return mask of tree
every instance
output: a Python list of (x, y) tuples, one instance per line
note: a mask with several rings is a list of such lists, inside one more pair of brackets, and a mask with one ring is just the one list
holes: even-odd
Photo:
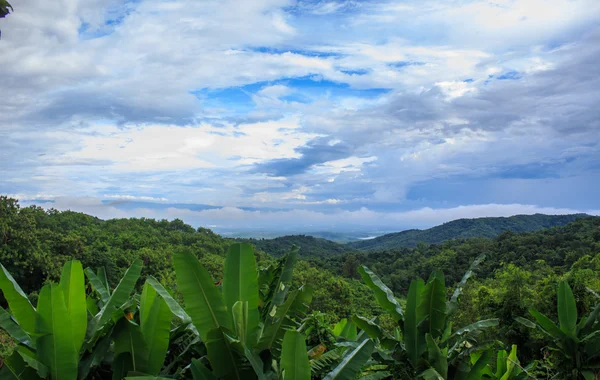
[[(7, 0), (0, 0), (0, 18), (4, 18), (7, 15), (13, 10), (12, 6), (8, 2)], [(9, 10), (10, 8), (10, 12)]]

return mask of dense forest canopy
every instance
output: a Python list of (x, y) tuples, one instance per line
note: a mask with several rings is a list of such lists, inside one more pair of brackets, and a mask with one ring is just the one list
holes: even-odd
[[(305, 286), (311, 288), (311, 301), (302, 320), (305, 326), (314, 326), (305, 331), (308, 344), (316, 349), (322, 344), (328, 347), (341, 338), (341, 327), (333, 334), (335, 323), (352, 320), (361, 329), (380, 329), (387, 338), (373, 338), (377, 344), (392, 344), (390, 339), (403, 339), (397, 330), (399, 314), (389, 311), (414, 305), (411, 295), (419, 278), (429, 279), (422, 295), (429, 287), (445, 284), (443, 295), (450, 297), (456, 283), (461, 290), (460, 305), (445, 317), (446, 322), (462, 327), (488, 320), (478, 339), (492, 339), (507, 350), (517, 346), (521, 363), (536, 363), (536, 374), (561, 375), (562, 358), (552, 353), (548, 336), (526, 326), (531, 310), (550, 316), (560, 315), (560, 304), (572, 289), (573, 306), (580, 317), (594, 312), (600, 290), (600, 218), (578, 215), (548, 218), (534, 214), (531, 229), (573, 221), (563, 226), (522, 233), (506, 231), (493, 238), (480, 237), (456, 238), (437, 244), (418, 243), (416, 247), (363, 252), (322, 239), (301, 235), (270, 240), (243, 239), (255, 246), (254, 257), (259, 268), (270, 268), (283, 264), (292, 245), (300, 246), (292, 288), (299, 291)], [(185, 253), (196, 259), (219, 286), (224, 277), (223, 272), (229, 246), (236, 241), (223, 238), (209, 229), (192, 227), (177, 219), (172, 221), (140, 218), (103, 220), (82, 213), (41, 208), (36, 206), (21, 207), (16, 199), (0, 196), (0, 262), (33, 302), (42, 302), (40, 290), (44, 285), (61, 280), (62, 267), (76, 260), (85, 268), (102, 269), (109, 289), (117, 287), (129, 268), (139, 264), (140, 276), (134, 288), (141, 293), (144, 278), (151, 276), (161, 282), (177, 301), (183, 303), (173, 266), (173, 259)], [(387, 363), (381, 377), (413, 378), (405, 368)], [(0, 348), (6, 356), (15, 349), (15, 342), (4, 333), (0, 333)], [(377, 290), (384, 284), (397, 296), (374, 297), (369, 288)], [(341, 352), (328, 351), (332, 363), (336, 363)], [(466, 272), (474, 275), (467, 281), (460, 282)], [(313, 367), (313, 377), (318, 378), (320, 372)], [(412, 361), (412, 371), (422, 367)], [(563, 293), (557, 292), (559, 283), (563, 284)], [(8, 297), (0, 300), (6, 309)], [(464, 227), (472, 233), (472, 222)], [(398, 304), (390, 309), (389, 299)], [(260, 270), (259, 278), (267, 273)]]
[(370, 251), (400, 248), (413, 248), (419, 243), (438, 244), (448, 240), (455, 239), (477, 237), (493, 238), (505, 231), (510, 231), (515, 233), (536, 231), (542, 229), (565, 225), (576, 220), (588, 216), (584, 214), (560, 215), (551, 215), (535, 214), (533, 215), (517, 215), (509, 217), (490, 217), (471, 219), (459, 219), (425, 230), (409, 230), (385, 235), (371, 239), (348, 243), (348, 246), (357, 249)]

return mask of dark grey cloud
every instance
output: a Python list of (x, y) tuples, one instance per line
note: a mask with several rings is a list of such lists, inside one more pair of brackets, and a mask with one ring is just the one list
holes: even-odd
[(303, 173), (315, 165), (326, 162), (345, 158), (351, 156), (353, 152), (352, 146), (346, 143), (334, 141), (330, 138), (319, 138), (311, 141), (306, 145), (297, 149), (296, 152), (302, 155), (298, 158), (280, 159), (276, 159), (256, 165), (254, 171), (264, 173), (276, 176), (291, 176)]

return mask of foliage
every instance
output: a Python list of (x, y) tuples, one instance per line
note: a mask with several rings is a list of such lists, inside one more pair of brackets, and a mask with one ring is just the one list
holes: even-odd
[[(0, 378), (53, 379), (110, 378), (114, 379), (178, 377), (190, 372), (194, 378), (251, 379), (311, 379), (311, 367), (305, 334), (313, 332), (306, 316), (311, 299), (312, 290), (304, 285), (294, 290), (292, 283), (297, 251), (293, 250), (278, 262), (258, 271), (252, 246), (244, 243), (231, 245), (226, 258), (221, 286), (217, 285), (208, 271), (189, 250), (175, 253), (174, 262), (178, 288), (186, 302), (184, 309), (154, 277), (148, 277), (140, 294), (133, 294), (142, 270), (142, 260), (136, 260), (126, 272), (115, 288), (111, 289), (104, 270), (83, 269), (80, 261), (74, 260), (65, 263), (59, 284), (50, 283), (41, 288), (36, 308), (31, 304), (23, 291), (7, 270), (0, 264), (0, 287), (8, 302), (10, 310), (0, 309), (0, 326), (19, 344), (0, 369)], [(343, 351), (329, 364), (339, 361), (330, 378), (346, 379), (358, 372), (370, 354), (373, 342), (365, 338), (359, 345), (342, 356)], [(357, 338), (347, 329), (342, 329), (347, 338)]]
[[(6, 0), (0, 0), (0, 18), (3, 18), (10, 13), (13, 9), (9, 2)], [(9, 10), (10, 8), (10, 12)]]
[(560, 281), (557, 293), (558, 325), (545, 315), (533, 308), (528, 311), (534, 317), (535, 322), (518, 317), (518, 321), (527, 327), (538, 329), (550, 338), (552, 351), (557, 358), (556, 367), (562, 376), (575, 379), (591, 379), (595, 378), (596, 369), (600, 367), (600, 323), (597, 316), (600, 312), (600, 302), (589, 315), (578, 320), (578, 314), (575, 299), (571, 288), (566, 281)]
[[(83, 267), (103, 268), (108, 284), (113, 288), (123, 275), (126, 268), (139, 258), (143, 262), (142, 277), (153, 276), (169, 288), (176, 284), (172, 263), (174, 253), (186, 250), (195, 256), (217, 281), (222, 279), (226, 252), (231, 242), (205, 228), (194, 228), (177, 219), (172, 221), (141, 218), (103, 220), (87, 215), (70, 211), (45, 210), (35, 206), (21, 208), (15, 199), (0, 196), (0, 260), (28, 295), (37, 291), (48, 281), (59, 280), (62, 264), (71, 259), (81, 260)], [(326, 314), (329, 321), (351, 316), (355, 312), (365, 313), (376, 307), (368, 295), (368, 289), (357, 281), (346, 280), (314, 264), (302, 261), (294, 268), (296, 281), (293, 285), (295, 289), (305, 283), (315, 289), (313, 308)], [(257, 249), (254, 254), (258, 264), (267, 266), (277, 261)], [(135, 289), (141, 291), (141, 281)], [(0, 295), (0, 305), (6, 305)], [(289, 252), (291, 245), (284, 248)]]
[(303, 235), (290, 235), (269, 239), (237, 239), (237, 240), (249, 242), (257, 248), (275, 257), (279, 257), (285, 254), (293, 246), (299, 247), (299, 256), (322, 257), (329, 257), (333, 255), (339, 255), (350, 251), (354, 251), (354, 249), (338, 243), (328, 240), (311, 236)]
[(494, 238), (506, 231), (515, 233), (535, 231), (565, 225), (576, 220), (588, 216), (584, 214), (560, 215), (550, 215), (536, 214), (534, 215), (519, 215), (508, 217), (490, 217), (470, 219), (459, 219), (425, 230), (418, 230), (414, 229), (385, 235), (376, 238), (348, 243), (347, 247), (367, 251), (372, 251), (416, 247), (418, 243), (437, 244), (454, 239), (462, 239), (476, 237)]
[[(600, 289), (600, 218), (582, 218), (565, 226), (521, 234), (506, 232), (493, 239), (475, 238), (454, 240), (434, 245), (365, 253), (351, 252), (327, 254), (322, 241), (302, 236), (297, 242), (312, 242), (275, 258), (246, 244), (234, 244), (203, 228), (195, 229), (178, 220), (124, 219), (103, 221), (84, 214), (29, 207), (21, 208), (16, 200), (0, 196), (0, 356), (2, 360), (0, 378), (151, 378), (203, 378), (234, 377), (267, 379), (305, 377), (309, 367), (311, 378), (428, 379), (471, 377), (497, 379), (590, 377), (596, 363), (597, 295)], [(282, 238), (275, 247), (282, 251), (291, 241)], [(445, 286), (457, 285), (453, 294)], [(476, 259), (485, 251), (487, 260)], [(427, 282), (418, 279), (432, 273)], [(559, 316), (554, 321), (543, 316)], [(533, 316), (534, 322), (521, 319)]]
[[(442, 379), (482, 378), (484, 374), (492, 374), (490, 364), (494, 343), (481, 338), (482, 332), (499, 324), (497, 319), (480, 320), (461, 328), (454, 328), (452, 321), (453, 314), (457, 309), (458, 300), (462, 288), (470, 276), (474, 268), (470, 268), (463, 278), (450, 300), (446, 300), (447, 294), (444, 277), (441, 272), (434, 272), (426, 283), (419, 279), (412, 281), (409, 289), (405, 309), (401, 307), (391, 291), (372, 271), (363, 266), (359, 269), (364, 281), (374, 292), (381, 307), (389, 313), (398, 326), (392, 335), (376, 322), (357, 315), (352, 321), (377, 343), (377, 348), (382, 358), (382, 362), (397, 370), (395, 375), (413, 378)], [(509, 370), (500, 366), (497, 378), (509, 378), (513, 372), (513, 363)], [(497, 354), (499, 363), (504, 360), (506, 352), (501, 351)], [(511, 359), (517, 364), (515, 348)], [(479, 264), (483, 258), (474, 261), (473, 267)]]
[[(584, 259), (575, 268), (595, 270), (597, 264), (590, 261), (600, 252), (600, 217), (586, 217), (577, 220), (567, 225), (539, 231), (516, 234), (508, 231), (493, 239), (476, 238), (452, 240), (436, 245), (429, 246), (422, 244), (413, 249), (408, 248), (385, 250), (366, 253), (354, 254), (357, 264), (367, 266), (397, 293), (406, 293), (412, 280), (429, 276), (431, 272), (443, 270), (447, 281), (452, 284), (457, 283), (470, 264), (482, 253), (486, 253), (488, 259), (478, 267), (477, 277), (483, 279), (491, 278), (507, 264), (512, 264), (523, 270), (530, 271), (543, 270), (544, 267), (560, 275), (567, 273), (578, 260)], [(315, 265), (329, 270), (336, 274), (343, 274), (342, 269), (349, 256), (335, 256), (325, 259), (312, 259)]]

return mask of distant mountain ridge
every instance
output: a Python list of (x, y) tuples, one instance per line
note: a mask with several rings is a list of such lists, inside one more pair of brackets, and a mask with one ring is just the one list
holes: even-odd
[(359, 251), (373, 251), (404, 248), (413, 248), (420, 242), (427, 244), (438, 244), (448, 240), (475, 237), (494, 238), (507, 230), (517, 233), (524, 232), (531, 232), (543, 229), (562, 226), (590, 215), (584, 214), (556, 215), (535, 214), (533, 215), (517, 215), (509, 217), (488, 217), (469, 219), (460, 219), (448, 222), (425, 230), (413, 229), (384, 235), (368, 240), (355, 241), (343, 244), (322, 238), (308, 235), (290, 235), (269, 239), (254, 239), (244, 238), (235, 240), (242, 241), (247, 241), (253, 244), (259, 249), (273, 256), (280, 256), (288, 252), (292, 244), (300, 247), (299, 255), (305, 257), (324, 257)]
[(373, 239), (351, 242), (345, 245), (349, 248), (364, 251), (371, 251), (401, 248), (413, 248), (420, 242), (428, 244), (438, 244), (448, 240), (454, 239), (478, 237), (493, 238), (508, 230), (516, 233), (533, 231), (565, 225), (579, 219), (590, 216), (586, 214), (555, 215), (535, 214), (533, 215), (517, 215), (509, 217), (489, 217), (469, 219), (460, 219), (448, 222), (438, 226), (423, 230), (413, 229), (384, 235)]

